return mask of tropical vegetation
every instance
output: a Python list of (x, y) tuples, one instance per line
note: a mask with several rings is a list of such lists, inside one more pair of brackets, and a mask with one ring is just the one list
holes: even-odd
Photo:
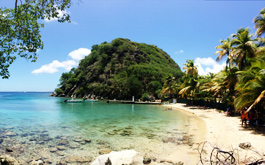
[[(207, 100), (218, 101), (234, 109), (239, 111), (246, 107), (250, 110), (256, 105), (260, 111), (264, 109), (265, 85), (265, 63), (264, 65), (265, 58), (264, 37), (263, 37), (265, 30), (265, 8), (263, 8), (254, 20), (256, 31), (255, 35), (250, 33), (250, 29), (246, 28), (239, 28), (235, 34), (231, 34), (226, 40), (220, 40), (221, 44), (216, 47), (217, 51), (213, 54), (218, 55), (216, 61), (226, 60), (226, 66), (223, 70), (216, 74), (211, 74), (207, 76), (199, 76), (195, 65), (194, 64), (193, 60), (188, 60), (184, 65), (185, 76), (178, 83), (175, 97), (183, 97), (192, 100), (196, 99), (205, 101)], [(167, 86), (164, 87), (166, 90)]]
[(251, 34), (249, 28), (239, 28), (235, 34), (231, 34), (226, 40), (220, 40), (221, 45), (216, 46), (216, 52), (214, 53), (217, 57), (216, 61), (226, 60), (226, 66), (219, 72), (215, 74), (211, 73), (205, 76), (199, 75), (197, 67), (193, 60), (187, 60), (183, 67), (184, 73), (181, 72), (178, 66), (165, 52), (153, 45), (142, 44), (119, 38), (114, 40), (110, 43), (105, 42), (99, 45), (93, 45), (91, 54), (81, 61), (78, 68), (70, 71), (69, 73), (64, 73), (61, 78), (58, 91), (67, 95), (77, 95), (82, 96), (90, 94), (112, 98), (123, 99), (130, 98), (132, 95), (143, 100), (151, 96), (165, 100), (176, 98), (184, 98), (194, 102), (199, 100), (204, 101), (204, 105), (209, 102), (218, 102), (223, 104), (238, 111), (246, 107), (250, 110), (255, 107), (261, 111), (264, 110), (265, 86), (265, 49), (264, 45), (265, 41), (264, 35), (265, 31), (265, 8), (260, 11), (258, 16), (253, 19), (256, 30), (255, 34)]
[[(128, 39), (118, 38), (109, 43), (105, 42), (99, 45), (92, 46), (91, 54), (87, 56), (82, 60), (80, 62), (78, 68), (74, 69), (67, 73), (63, 73), (60, 79), (59, 88), (55, 90), (57, 94), (68, 96), (85, 97), (98, 96), (111, 99), (131, 99), (133, 95), (137, 99), (161, 98), (162, 86), (165, 82), (167, 86), (174, 88), (172, 82), (182, 77), (183, 73), (177, 64), (172, 60), (168, 54), (154, 45), (133, 42)], [(170, 96), (165, 95), (168, 93), (164, 90), (162, 91), (166, 94), (162, 97), (172, 97), (174, 93), (174, 89), (168, 89)]]
[[(70, 16), (65, 10), (71, 6), (70, 0), (19, 0), (14, 0), (14, 8), (4, 8), (0, 7), (0, 46), (0, 77), (4, 78), (8, 78), (10, 76), (9, 71), (9, 67), (14, 61), (18, 57), (26, 58), (34, 63), (38, 58), (37, 52), (39, 49), (43, 49), (44, 44), (41, 39), (40, 28), (44, 28), (44, 24), (39, 20), (52, 19), (58, 19), (58, 22), (63, 22), (67, 21), (70, 22)], [(60, 10), (63, 14), (62, 17), (59, 13)]]

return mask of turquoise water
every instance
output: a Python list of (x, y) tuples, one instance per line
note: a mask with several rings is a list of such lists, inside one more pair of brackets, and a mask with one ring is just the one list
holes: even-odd
[[(28, 144), (27, 148), (36, 147), (37, 141), (33, 143), (28, 139), (39, 136), (38, 132), (45, 132), (52, 140), (41, 144), (47, 148), (47, 154), (57, 161), (61, 156), (54, 156), (48, 152), (49, 147), (56, 147), (56, 140), (58, 136), (68, 140), (72, 145), (74, 138), (92, 139), (90, 144), (82, 145), (78, 148), (65, 150), (64, 155), (75, 153), (79, 155), (88, 155), (94, 157), (98, 156), (100, 150), (105, 149), (117, 150), (126, 149), (134, 149), (140, 152), (145, 152), (152, 147), (161, 147), (161, 153), (164, 152), (162, 139), (174, 135), (176, 137), (185, 131), (185, 127), (188, 123), (188, 117), (177, 111), (163, 111), (164, 107), (156, 105), (117, 104), (109, 103), (105, 101), (76, 103), (63, 103), (64, 98), (50, 97), (48, 93), (32, 93), (0, 92), (0, 134), (2, 129), (3, 134), (9, 131), (16, 133), (16, 136), (11, 136), (19, 143)], [(18, 136), (26, 133), (31, 134), (31, 136)], [(160, 151), (157, 149), (156, 153), (159, 154)]]

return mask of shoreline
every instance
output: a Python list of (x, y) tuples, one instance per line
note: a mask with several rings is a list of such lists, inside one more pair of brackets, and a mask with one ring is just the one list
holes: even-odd
[[(213, 148), (209, 144), (217, 147), (224, 151), (233, 151), (237, 150), (236, 157), (236, 161), (240, 164), (244, 162), (257, 160), (263, 158), (264, 153), (265, 149), (265, 138), (264, 134), (259, 134), (252, 128), (243, 128), (241, 125), (240, 116), (232, 117), (227, 117), (226, 114), (219, 111), (215, 109), (201, 109), (195, 106), (185, 106), (185, 104), (179, 103), (175, 104), (163, 105), (165, 107), (172, 107), (172, 110), (176, 110), (181, 111), (186, 114), (190, 116), (190, 126), (188, 132), (194, 136), (194, 145), (191, 147), (186, 147), (185, 151), (189, 156), (194, 154), (197, 156), (193, 156), (188, 159), (181, 156), (186, 154), (179, 154), (179, 152), (174, 153), (179, 155), (174, 157), (180, 157), (182, 162), (186, 164), (194, 164), (199, 162), (199, 154), (198, 150), (195, 151), (196, 147), (198, 149), (199, 144), (203, 142), (207, 141), (208, 146), (203, 149), (206, 150), (205, 159), (208, 159), (211, 152)], [(251, 148), (247, 149), (243, 149), (239, 147), (239, 143), (247, 143), (248, 141), (251, 145)], [(189, 153), (193, 151), (198, 153)]]

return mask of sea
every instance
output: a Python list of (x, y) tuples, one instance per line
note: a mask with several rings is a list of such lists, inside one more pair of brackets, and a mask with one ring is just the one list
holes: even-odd
[(126, 104), (118, 103), (109, 103), (105, 100), (100, 100), (97, 102), (67, 103), (63, 101), (67, 98), (53, 97), (49, 96), (50, 92), (0, 92), (0, 155), (8, 152), (7, 148), (11, 148), (13, 156), (26, 162), (29, 162), (37, 158), (50, 161), (54, 163), (62, 160), (67, 157), (75, 155), (93, 160), (98, 156), (113, 151), (117, 151), (133, 149), (140, 153), (144, 156), (148, 155), (157, 159), (163, 154), (169, 152), (177, 147), (188, 133), (187, 128), (189, 124), (189, 117), (180, 111), (164, 111), (165, 107), (158, 105)]

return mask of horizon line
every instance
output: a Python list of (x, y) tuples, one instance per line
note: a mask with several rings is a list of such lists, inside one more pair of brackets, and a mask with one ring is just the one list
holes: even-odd
[(1, 92), (18, 92), (22, 93), (25, 92), (23, 93), (32, 92), (55, 92), (53, 91), (0, 91)]

